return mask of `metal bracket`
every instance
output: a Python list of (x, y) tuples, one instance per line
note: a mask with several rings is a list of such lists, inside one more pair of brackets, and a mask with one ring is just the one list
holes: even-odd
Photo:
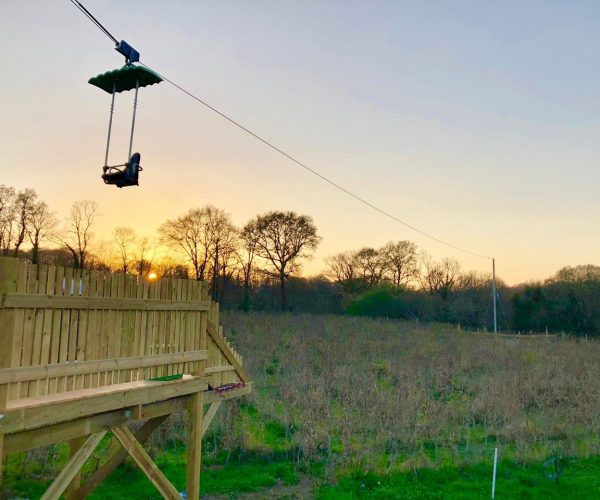
[(139, 62), (140, 54), (139, 52), (126, 42), (122, 40), (116, 44), (115, 49), (120, 53), (126, 58), (126, 64), (129, 65), (135, 62)]

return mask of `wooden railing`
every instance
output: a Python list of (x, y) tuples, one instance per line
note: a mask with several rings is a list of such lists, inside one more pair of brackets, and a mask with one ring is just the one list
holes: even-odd
[[(197, 497), (199, 484), (194, 478), (195, 471), (199, 471), (199, 440), (223, 399), (248, 393), (251, 386), (242, 366), (242, 358), (226, 339), (220, 326), (218, 304), (209, 301), (206, 285), (202, 282), (169, 278), (153, 281), (137, 276), (33, 264), (12, 258), (0, 258), (0, 458), (11, 450), (3, 449), (5, 438), (15, 450), (29, 449), (42, 442), (52, 442), (53, 437), (38, 433), (44, 427), (57, 429), (56, 440), (87, 434), (90, 449), (94, 449), (99, 434), (109, 429), (124, 443), (130, 443), (131, 437), (126, 425), (130, 420), (144, 420), (151, 408), (163, 408), (147, 424), (147, 432), (156, 427), (158, 416), (162, 419), (181, 405), (181, 398), (186, 398), (190, 418), (191, 454), (188, 459), (188, 486), (193, 497)], [(80, 488), (68, 474), (81, 467), (86, 457), (74, 448), (72, 459), (50, 489), (52, 499), (68, 487), (79, 495), (98, 484), (103, 476)], [(173, 496), (172, 487), (164, 477), (154, 477), (153, 465), (135, 442), (128, 451), (161, 492)], [(234, 385), (237, 392), (226, 396), (217, 389)], [(203, 400), (212, 404), (202, 423)], [(127, 408), (126, 418), (109, 412)], [(117, 459), (110, 467), (116, 467), (120, 463)], [(96, 434), (88, 434), (93, 427)]]

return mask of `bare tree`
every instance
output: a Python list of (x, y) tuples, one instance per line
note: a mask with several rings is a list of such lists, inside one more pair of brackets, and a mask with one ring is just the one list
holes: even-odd
[(385, 261), (381, 252), (372, 248), (365, 247), (361, 249), (354, 254), (354, 266), (358, 277), (362, 280), (363, 288), (369, 288), (379, 283), (383, 278), (386, 269), (385, 265)]
[(211, 290), (213, 301), (222, 300), (223, 288), (223, 283), (231, 260), (234, 254), (237, 243), (237, 230), (231, 220), (229, 214), (222, 210), (212, 206), (208, 206), (204, 208), (206, 216), (205, 236), (206, 248), (206, 253), (208, 254), (212, 273)]
[(326, 261), (327, 268), (326, 276), (341, 286), (343, 291), (349, 293), (356, 291), (357, 286), (356, 265), (355, 252), (346, 251), (327, 258)]
[(418, 273), (417, 264), (417, 247), (414, 243), (407, 241), (400, 241), (396, 242), (388, 242), (380, 251), (385, 262), (386, 270), (393, 284), (397, 287), (406, 285), (412, 280), (416, 278)]
[(25, 189), (25, 190), (18, 192), (15, 200), (16, 226), (13, 256), (17, 257), (21, 246), (25, 240), (28, 233), (28, 229), (30, 218), (37, 200), (37, 193), (32, 189)]
[(131, 258), (131, 248), (136, 240), (135, 231), (129, 227), (116, 227), (113, 232), (113, 239), (118, 249), (120, 257), (121, 266), (121, 270), (125, 275), (128, 271)]
[(32, 263), (39, 263), (39, 251), (41, 243), (47, 239), (51, 239), (55, 236), (58, 225), (58, 221), (54, 212), (50, 211), (46, 203), (42, 201), (35, 203), (30, 215), (28, 235), (32, 248)]
[(460, 264), (457, 260), (450, 258), (446, 258), (438, 262), (433, 260), (432, 257), (424, 252), (421, 257), (422, 270), (419, 279), (422, 288), (432, 295), (438, 294), (444, 301), (448, 300), (449, 296), (456, 284), (460, 271)]
[(152, 239), (148, 237), (142, 237), (137, 240), (134, 255), (133, 263), (136, 273), (140, 276), (147, 275), (150, 271), (155, 256), (156, 246)]
[(172, 247), (177, 248), (185, 254), (194, 270), (195, 279), (199, 281), (204, 280), (206, 268), (209, 258), (208, 243), (206, 238), (207, 218), (206, 209), (190, 209), (186, 214), (175, 219), (168, 220), (160, 226), (159, 231), (161, 241), (166, 244)]
[(4, 185), (0, 185), (0, 253), (7, 256), (12, 246), (14, 234), (16, 219), (15, 203), (16, 199), (16, 192), (14, 188)]
[(72, 255), (74, 267), (82, 269), (86, 267), (89, 254), (89, 245), (93, 235), (92, 229), (98, 213), (97, 204), (91, 200), (76, 201), (71, 208), (69, 217), (66, 220), (64, 230), (60, 240)]
[(253, 264), (256, 253), (256, 249), (258, 236), (256, 221), (249, 221), (239, 234), (239, 244), (237, 254), (239, 265), (241, 269), (242, 278), (244, 289), (244, 296), (242, 309), (247, 310), (250, 308), (250, 288), (253, 275)]
[(253, 222), (256, 226), (257, 235), (256, 254), (269, 262), (278, 276), (280, 284), (281, 306), (282, 310), (286, 310), (287, 302), (285, 284), (288, 277), (299, 269), (299, 259), (310, 256), (310, 250), (314, 251), (321, 240), (317, 233), (317, 229), (312, 218), (304, 215), (299, 215), (294, 212), (281, 212), (273, 211), (259, 216)]

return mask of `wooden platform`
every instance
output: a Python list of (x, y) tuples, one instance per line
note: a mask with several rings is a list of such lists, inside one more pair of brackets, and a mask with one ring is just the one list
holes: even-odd
[[(219, 322), (218, 305), (209, 300), (205, 283), (193, 281), (168, 279), (151, 282), (137, 276), (36, 265), (10, 258), (0, 258), (0, 426), (0, 466), (4, 456), (63, 441), (70, 442), (71, 458), (42, 498), (84, 498), (128, 456), (133, 459), (165, 498), (181, 498), (179, 494), (146, 453), (141, 444), (174, 411), (187, 411), (189, 424), (187, 498), (198, 498), (200, 491), (201, 438), (223, 401), (248, 394), (252, 386), (242, 367), (243, 360), (223, 335)], [(92, 477), (81, 478), (81, 467), (108, 431), (122, 446)], [(143, 426), (134, 435), (127, 426), (135, 421)], [(203, 405), (210, 405), (205, 414)]]

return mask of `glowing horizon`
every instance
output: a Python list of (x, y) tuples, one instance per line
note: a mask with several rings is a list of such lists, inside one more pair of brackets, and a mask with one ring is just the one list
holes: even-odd
[[(594, 192), (600, 178), (597, 140), (600, 124), (597, 86), (599, 57), (592, 49), (597, 39), (589, 10), (599, 12), (599, 5), (574, 6), (475, 6), (465, 3), (432, 6), (381, 2), (376, 8), (340, 2), (302, 5), (259, 3), (253, 7), (237, 2), (216, 5), (193, 2), (124, 4), (106, 0), (89, 5), (113, 32), (141, 50), (142, 61), (199, 95), (336, 181), (402, 219), (450, 243), (496, 258), (499, 277), (511, 284), (546, 278), (564, 266), (598, 262), (600, 202)], [(119, 66), (123, 62), (108, 40), (69, 4), (6, 4), (0, 38), (8, 48), (20, 39), (19, 48), (1, 52), (2, 67), (10, 69), (11, 78), (3, 80), (0, 98), (5, 119), (0, 127), (0, 182), (21, 189), (31, 186), (58, 214), (65, 215), (73, 201), (92, 198), (100, 205), (97, 233), (107, 235), (117, 226), (132, 226), (138, 235), (154, 234), (159, 224), (196, 206), (212, 204), (229, 212), (237, 226), (267, 210), (290, 210), (313, 216), (323, 240), (313, 260), (303, 266), (307, 275), (318, 273), (326, 256), (364, 246), (380, 247), (390, 240), (410, 240), (437, 258), (453, 256), (467, 269), (489, 272), (490, 262), (451, 250), (384, 218), (315, 178), (164, 83), (141, 90), (134, 148), (142, 154), (141, 187), (118, 190), (100, 181), (110, 96), (87, 84), (88, 77)], [(117, 95), (111, 163), (125, 160), (132, 95)]]

